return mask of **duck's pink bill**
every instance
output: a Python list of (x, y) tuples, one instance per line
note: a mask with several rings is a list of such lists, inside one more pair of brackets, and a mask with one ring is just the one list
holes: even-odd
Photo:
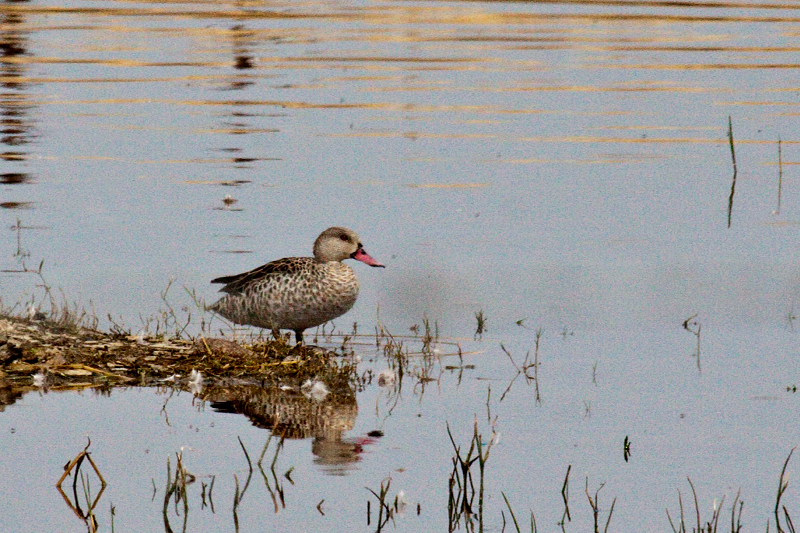
[(377, 261), (368, 254), (366, 252), (363, 248), (359, 248), (353, 255), (352, 258), (363, 262), (373, 267), (386, 267)]

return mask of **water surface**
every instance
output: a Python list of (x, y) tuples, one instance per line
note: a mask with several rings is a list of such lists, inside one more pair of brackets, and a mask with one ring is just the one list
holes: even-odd
[[(444, 424), (467, 446), (475, 418), (486, 436), (494, 419), (501, 437), (487, 465), (487, 517), (492, 529), (502, 528), (503, 491), (520, 517), (533, 510), (541, 530), (555, 530), (563, 512), (560, 489), (570, 464), (573, 531), (591, 527), (583, 486), (599, 487), (603, 513), (617, 497), (610, 530), (668, 530), (665, 508), (677, 513), (677, 488), (687, 497), (691, 477), (707, 520), (714, 500), (725, 494), (725, 513), (741, 487), (747, 530), (768, 519), (781, 466), (798, 439), (793, 426), (796, 374), (795, 310), (800, 308), (797, 201), (798, 9), (794, 3), (736, 2), (94, 2), (7, 2), (0, 10), (1, 218), (5, 228), (2, 300), (6, 307), (48, 307), (43, 282), (97, 316), (101, 325), (152, 333), (152, 317), (167, 309), (161, 293), (179, 314), (193, 313), (189, 331), (199, 331), (199, 311), (182, 287), (208, 302), (217, 297), (209, 279), (246, 270), (278, 257), (308, 254), (315, 235), (332, 224), (352, 227), (386, 271), (357, 268), (362, 286), (358, 304), (336, 326), (371, 331), (378, 321), (399, 335), (428, 316), (444, 337), (460, 339), (472, 370), (443, 372), (422, 394), (409, 377), (397, 408), (375, 383), (357, 394), (358, 414), (342, 438), (354, 444), (377, 428), (386, 435), (364, 447), (352, 467), (334, 476), (315, 457), (313, 438), (287, 440), (279, 464), (295, 470), (279, 513), (257, 474), (238, 510), (239, 529), (366, 530), (366, 502), (386, 477), (415, 504), (395, 524), (402, 531), (446, 529), (447, 483), (453, 452)], [(190, 529), (231, 531), (234, 484), (249, 472), (237, 436), (251, 453), (259, 453), (270, 433), (241, 415), (222, 414), (187, 393), (173, 395), (163, 412), (168, 391), (125, 389), (101, 395), (91, 392), (28, 392), (0, 414), (4, 485), (0, 498), (4, 530), (85, 530), (53, 488), (63, 465), (92, 440), (93, 456), (109, 483), (98, 510), (102, 528), (108, 529), (112, 502), (118, 529), (161, 530), (166, 461), (182, 449), (187, 468), (201, 480), (190, 488)], [(515, 372), (500, 343), (521, 362), (541, 327), (540, 403), (521, 377), (499, 401)], [(215, 513), (201, 507), (199, 484), (215, 476)], [(727, 131), (731, 117), (738, 174), (727, 227), (733, 168)], [(681, 325), (693, 315), (701, 326), (701, 373), (697, 370), (696, 337)], [(363, 366), (377, 373), (389, 364), (365, 346)], [(487, 316), (488, 333), (472, 345), (478, 310)], [(621, 451), (626, 435), (633, 443), (629, 463)], [(215, 319), (211, 329), (230, 334), (230, 327)]]

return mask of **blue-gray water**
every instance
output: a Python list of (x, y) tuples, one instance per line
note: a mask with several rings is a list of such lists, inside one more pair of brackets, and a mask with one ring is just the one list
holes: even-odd
[[(472, 339), (478, 310), (489, 318), (482, 342), (461, 341), (475, 370), (447, 371), (422, 394), (409, 378), (390, 417), (386, 395), (373, 384), (357, 396), (359, 414), (344, 439), (359, 439), (375, 428), (386, 432), (345, 476), (329, 476), (314, 460), (311, 440), (288, 440), (279, 462), (295, 468), (284, 511), (274, 514), (268, 493), (256, 475), (239, 509), (240, 529), (375, 530), (366, 524), (366, 502), (387, 475), (419, 507), (396, 521), (398, 530), (444, 530), (452, 448), (444, 424), (467, 446), (475, 417), (484, 436), (490, 434), (489, 409), (501, 436), (487, 464), (487, 518), (490, 529), (501, 529), (505, 494), (526, 527), (530, 508), (542, 530), (553, 531), (562, 514), (561, 484), (571, 464), (571, 531), (587, 530), (592, 515), (582, 489), (599, 487), (603, 512), (618, 497), (609, 531), (669, 531), (665, 508), (675, 517), (679, 488), (687, 506), (691, 476), (706, 520), (716, 499), (726, 495), (724, 516), (741, 486), (746, 531), (763, 529), (772, 509), (782, 463), (798, 441), (796, 414), (797, 346), (794, 315), (800, 307), (797, 164), (800, 12), (795, 4), (527, 2), (101, 3), (12, 2), (0, 7), (2, 155), (0, 163), (3, 271), (42, 268), (55, 296), (87, 308), (108, 328), (107, 314), (136, 333), (164, 308), (162, 290), (179, 313), (199, 314), (183, 287), (209, 302), (217, 297), (209, 279), (246, 270), (278, 257), (308, 254), (315, 235), (332, 224), (354, 228), (385, 271), (356, 266), (362, 287), (358, 304), (336, 325), (370, 332), (378, 321), (399, 335), (428, 316), (448, 338)], [(26, 395), (0, 413), (1, 524), (6, 531), (85, 530), (54, 489), (63, 465), (92, 439), (91, 451), (109, 484), (97, 511), (106, 531), (113, 503), (116, 530), (159, 530), (167, 459), (184, 447), (185, 466), (197, 476), (215, 476), (215, 513), (200, 509), (200, 487), (189, 489), (191, 530), (233, 530), (234, 472), (241, 482), (248, 470), (236, 436), (257, 454), (270, 434), (239, 415), (219, 414), (182, 392), (162, 411), (167, 392), (131, 389), (100, 396), (88, 391)], [(48, 307), (40, 279), (31, 273), (4, 272), (0, 280), (3, 305)], [(515, 371), (500, 343), (520, 362), (541, 327), (540, 406), (522, 377), (499, 402)], [(729, 229), (728, 209), (733, 169), (727, 134), (731, 117), (738, 172)], [(701, 374), (696, 368), (696, 338), (681, 325), (694, 314), (701, 325)], [(365, 346), (363, 367), (380, 371), (388, 365)], [(787, 507), (796, 510), (797, 493), (790, 477)], [(622, 460), (625, 435), (633, 442), (630, 463)], [(239, 201), (225, 209), (226, 194)]]

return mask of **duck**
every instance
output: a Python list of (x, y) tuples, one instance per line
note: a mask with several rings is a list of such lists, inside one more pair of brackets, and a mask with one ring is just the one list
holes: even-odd
[(247, 272), (213, 279), (211, 283), (224, 285), (219, 292), (227, 293), (208, 308), (215, 313), (236, 324), (253, 326), (272, 330), (276, 334), (281, 330), (293, 330), (297, 344), (303, 343), (303, 330), (317, 326), (341, 316), (351, 309), (357, 299), (359, 286), (355, 270), (341, 261), (354, 259), (373, 267), (386, 268), (366, 252), (357, 233), (347, 228), (337, 226), (328, 228), (317, 237), (313, 246), (313, 257), (288, 257), (272, 261)]

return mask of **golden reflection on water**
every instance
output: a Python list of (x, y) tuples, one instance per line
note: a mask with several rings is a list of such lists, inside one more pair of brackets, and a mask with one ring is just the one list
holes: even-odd
[[(14, 167), (20, 171), (6, 171), (0, 174), (0, 183), (7, 185), (16, 185), (34, 182), (34, 176), (30, 175), (25, 164), (29, 157), (26, 147), (36, 138), (35, 124), (30, 115), (34, 108), (34, 104), (27, 93), (28, 83), (25, 73), (27, 67), (19, 60), (28, 54), (28, 36), (25, 30), (23, 17), (13, 12), (0, 11), (0, 135), (0, 143), (4, 145), (2, 159)], [(31, 207), (32, 202), (5, 202), (4, 207), (17, 209)]]
[[(724, 144), (722, 129), (652, 135), (660, 125), (644, 126), (648, 135), (620, 128), (618, 136), (599, 133), (523, 135), (502, 132), (504, 116), (547, 113), (565, 116), (625, 116), (625, 109), (613, 108), (577, 112), (566, 105), (540, 103), (540, 98), (563, 95), (563, 102), (574, 101), (574, 94), (645, 94), (694, 95), (735, 93), (736, 87), (700, 82), (684, 73), (695, 71), (795, 71), (800, 65), (794, 58), (800, 47), (787, 39), (800, 21), (800, 4), (773, 2), (695, 2), (587, 0), (421, 2), (397, 1), (363, 3), (175, 0), (130, 2), (108, 1), (82, 6), (32, 4), (24, 0), (0, 5), (0, 104), (5, 162), (24, 164), (29, 157), (25, 147), (37, 137), (34, 116), (43, 108), (96, 108), (95, 117), (111, 117), (119, 113), (118, 106), (220, 107), (235, 113), (247, 109), (368, 111), (362, 121), (388, 121), (413, 114), (425, 124), (440, 123), (439, 112), (458, 117), (452, 131), (408, 131), (406, 127), (324, 132), (328, 138), (487, 139), (502, 138), (524, 143), (677, 144)], [(174, 133), (237, 136), (280, 132), (227, 116), (215, 124), (175, 126)], [(257, 83), (288, 98), (170, 98), (172, 86), (188, 86), (219, 91), (241, 91)], [(70, 98), (60, 84), (103, 85), (99, 98)], [(232, 158), (175, 158), (164, 161), (142, 159), (134, 162), (240, 164)], [(118, 89), (136, 84), (155, 87), (147, 97), (113, 96)], [(32, 181), (28, 169), (8, 169), (1, 177), (6, 185)], [(727, 106), (781, 106), (763, 98), (723, 102)], [(506, 106), (485, 100), (490, 96), (529, 95)], [(552, 161), (546, 157), (501, 158), (507, 163), (536, 163)], [(590, 161), (619, 162), (619, 157), (590, 157)], [(157, 130), (151, 126), (127, 125), (121, 129)], [(483, 73), (492, 81), (473, 82), (473, 76)], [(348, 97), (334, 100), (328, 95), (332, 89)], [(796, 91), (789, 80), (776, 90)], [(481, 126), (495, 126), (495, 134), (478, 130)], [(411, 98), (418, 92), (437, 102)], [(89, 159), (118, 160), (98, 153)]]
[[(380, 70), (392, 70), (392, 65), (407, 63), (436, 65), (445, 70), (475, 67), (475, 63), (485, 68), (535, 69), (548, 66), (539, 62), (498, 65), (496, 60), (479, 54), (503, 50), (581, 50), (595, 54), (599, 52), (648, 53), (709, 52), (784, 54), (796, 53), (800, 48), (789, 44), (764, 46), (735, 44), (718, 26), (744, 23), (792, 24), (800, 22), (800, 16), (702, 15), (710, 7), (717, 13), (726, 9), (787, 10), (795, 15), (797, 4), (717, 3), (624, 2), (597, 1), (593, 2), (538, 2), (534, 4), (506, 2), (463, 2), (457, 7), (388, 2), (382, 5), (312, 4), (298, 3), (272, 6), (268, 3), (237, 3), (238, 9), (219, 9), (219, 4), (204, 2), (172, 2), (173, 8), (164, 8), (169, 2), (140, 2), (137, 7), (70, 8), (55, 6), (46, 7), (17, 3), (0, 5), (0, 13), (20, 19), (18, 32), (74, 30), (73, 18), (79, 18), (86, 34), (113, 35), (117, 40), (126, 34), (149, 33), (160, 39), (186, 37), (196, 40), (199, 53), (211, 43), (227, 48), (233, 43), (235, 59), (240, 67), (253, 67), (257, 70), (310, 68), (331, 63), (373, 64)], [(341, 43), (375, 44), (398, 43), (439, 43), (446, 58), (409, 54), (409, 49), (401, 49), (404, 55), (352, 53), (301, 55), (251, 55), (249, 50), (263, 45)], [(220, 56), (203, 60), (169, 62), (125, 58), (72, 58), (23, 54), (4, 58), (5, 63), (35, 64), (40, 63), (86, 64), (122, 67), (195, 67), (218, 68), (230, 66), (230, 57)], [(611, 58), (596, 57), (601, 61), (583, 68), (654, 69), (766, 69), (797, 68), (797, 62), (685, 62), (693, 56), (682, 54), (679, 62), (643, 62), (618, 64)], [(581, 5), (601, 10), (642, 7), (688, 12), (696, 9), (700, 14), (602, 12), (580, 13), (535, 13), (545, 6)], [(78, 49), (83, 53), (127, 53), (148, 51), (140, 45), (102, 40), (102, 44), (87, 42)], [(237, 22), (233, 28), (205, 27), (134, 27), (163, 18), (173, 22), (186, 19), (208, 19), (218, 23)], [(289, 19), (294, 23), (288, 28), (246, 28), (243, 23)], [(59, 26), (43, 15), (55, 15), (66, 21)], [(118, 81), (135, 81), (141, 79), (130, 75)], [(58, 82), (67, 80), (43, 78), (38, 82)], [(519, 11), (498, 11), (517, 6)], [(363, 23), (364, 27), (352, 27), (352, 22)], [(569, 87), (554, 87), (546, 90), (565, 90)], [(119, 23), (130, 18), (130, 27)], [(454, 49), (451, 43), (459, 43), (463, 46)], [(319, 28), (320, 20), (329, 25)], [(157, 52), (158, 44), (149, 51)]]
[[(427, 2), (420, 5), (401, 2), (387, 2), (377, 6), (357, 6), (331, 3), (319, 4), (297, 2), (289, 5), (264, 2), (221, 7), (219, 3), (191, 2), (174, 2), (171, 8), (162, 7), (170, 2), (139, 2), (140, 7), (78, 7), (5, 4), (1, 11), (22, 15), (77, 15), (94, 18), (116, 17), (160, 17), (172, 19), (233, 19), (239, 21), (251, 21), (263, 19), (291, 20), (302, 19), (325, 19), (335, 21), (360, 21), (372, 24), (480, 24), (535, 24), (559, 22), (682, 22), (799, 22), (800, 18), (796, 13), (799, 7), (795, 4), (762, 4), (750, 2), (733, 3), (681, 2), (637, 2), (599, 0), (592, 2), (574, 2), (568, 1), (536, 2), (536, 7), (577, 5), (588, 8), (582, 13), (535, 13), (521, 12), (528, 2), (462, 2), (456, 7), (451, 5), (436, 7)], [(506, 7), (510, 5), (521, 6), (518, 12), (490, 11), (483, 5)], [(636, 13), (616, 11), (613, 9), (651, 8), (653, 13)], [(754, 11), (746, 14), (725, 12), (732, 9)], [(791, 15), (778, 16), (773, 11), (790, 11)], [(673, 10), (668, 13), (658, 10)]]

